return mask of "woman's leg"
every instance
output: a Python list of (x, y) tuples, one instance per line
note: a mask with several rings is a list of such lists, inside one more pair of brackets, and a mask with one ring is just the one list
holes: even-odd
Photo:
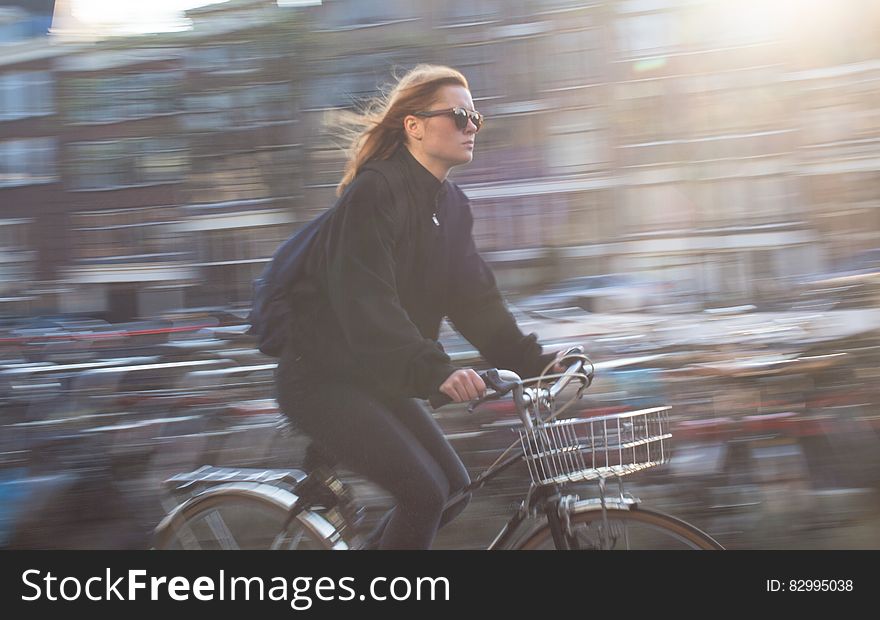
[(433, 541), (449, 494), (449, 484), (444, 471), (416, 436), (381, 402), (360, 387), (344, 382), (326, 383), (304, 374), (286, 371), (281, 367), (278, 377), (278, 397), (280, 406), (304, 431), (322, 444), (348, 467), (362, 474), (391, 493), (397, 501), (396, 508), (389, 518), (378, 547), (389, 549), (428, 549)]
[[(441, 468), (447, 479), (449, 490), (449, 498), (470, 484), (470, 477), (460, 458), (447, 439), (431, 413), (422, 401), (415, 399), (403, 399), (391, 406), (391, 410), (397, 418), (419, 441)], [(443, 512), (439, 527), (446, 525), (464, 510), (470, 499), (469, 493)]]
[[(446, 475), (450, 498), (470, 484), (470, 477), (465, 467), (429, 411), (421, 401), (414, 399), (404, 399), (388, 407), (403, 425), (407, 427), (433, 457)], [(467, 506), (471, 497), (469, 493), (462, 496), (452, 505), (447, 505), (441, 516), (438, 529), (455, 519)], [(396, 507), (394, 507), (383, 516), (368, 536), (365, 548), (370, 549), (378, 548), (384, 529), (392, 518)]]

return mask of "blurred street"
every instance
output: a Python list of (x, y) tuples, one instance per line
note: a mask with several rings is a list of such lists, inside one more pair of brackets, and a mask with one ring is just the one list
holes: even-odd
[[(522, 327), (543, 335), (549, 349), (576, 341), (585, 343), (597, 369), (597, 380), (571, 415), (586, 416), (664, 404), (673, 405), (673, 458), (669, 465), (626, 479), (626, 488), (649, 506), (692, 521), (730, 548), (761, 549), (877, 548), (880, 543), (880, 457), (876, 448), (880, 426), (880, 393), (870, 381), (880, 352), (880, 310), (786, 313), (591, 315), (570, 308), (565, 322), (536, 317)], [(288, 429), (271, 396), (274, 362), (258, 353), (231, 316), (202, 314), (138, 325), (66, 324), (36, 337), (19, 328), (3, 336), (2, 464), (0, 530), (4, 546), (34, 548), (148, 548), (152, 529), (173, 502), (160, 485), (167, 477), (205, 465), (269, 468), (300, 466), (307, 439)], [(490, 402), (470, 415), (460, 406), (445, 407), (434, 414), (475, 477), (515, 440), (512, 404)], [(528, 472), (518, 466), (476, 495), (460, 519), (440, 533), (436, 548), (479, 548), (490, 541), (528, 489)], [(371, 520), (391, 503), (380, 488), (347, 474)], [(459, 364), (480, 364), (474, 353), (447, 341)], [(587, 484), (578, 493), (588, 497), (596, 491)]]

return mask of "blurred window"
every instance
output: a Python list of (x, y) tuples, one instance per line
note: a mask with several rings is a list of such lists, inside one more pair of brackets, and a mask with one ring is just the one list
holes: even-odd
[(617, 104), (616, 109), (620, 139), (623, 144), (641, 143), (666, 140), (672, 137), (672, 120), (675, 116), (668, 112), (669, 88), (668, 80), (657, 79), (641, 82), (621, 83), (617, 85)]
[(294, 194), (302, 175), (290, 173), (301, 168), (301, 147), (292, 143), (273, 146), (253, 146), (244, 151), (239, 141), (227, 141), (228, 134), (217, 132), (194, 136), (191, 146), (191, 165), (187, 180), (187, 189), (190, 201), (197, 203), (211, 203), (277, 197), (286, 197)]
[[(478, 109), (482, 107), (479, 99), (497, 95), (505, 90), (505, 86), (502, 72), (497, 61), (500, 55), (494, 45), (481, 45), (477, 46), (451, 46), (447, 52), (449, 65), (460, 71), (466, 77)], [(509, 63), (499, 63), (503, 65)]]
[(25, 250), (30, 247), (29, 235), (29, 231), (32, 225), (32, 220), (26, 219), (0, 219), (0, 247), (6, 251)]
[(28, 72), (14, 72), (0, 75), (0, 119), (12, 119), (51, 114), (55, 111), (53, 95), (53, 81), (51, 73), (47, 71), (30, 71)]
[(262, 198), (271, 195), (261, 167), (264, 163), (257, 152), (244, 152), (242, 153), (229, 153), (213, 156), (207, 153), (193, 159), (193, 169), (188, 181), (192, 201), (200, 203), (222, 202)]
[(55, 138), (29, 138), (31, 139), (7, 140), (0, 143), (0, 186), (25, 185), (57, 181), (56, 166), (56, 154), (57, 146)]
[(207, 70), (220, 69), (229, 65), (231, 54), (229, 46), (211, 46), (209, 47), (195, 47), (190, 49), (186, 56), (185, 62), (187, 70)]
[(35, 260), (35, 254), (31, 249), (29, 234), (33, 227), (32, 219), (0, 219), (0, 253), (4, 257), (0, 262), (0, 293), (5, 296), (16, 292), (21, 286), (33, 281)]
[(238, 41), (217, 45), (194, 47), (189, 49), (185, 60), (185, 66), (188, 71), (227, 73), (241, 73), (254, 72), (263, 69), (266, 59), (278, 56), (271, 46), (269, 41), (257, 40), (250, 41)]
[(595, 111), (587, 110), (566, 110), (550, 116), (549, 137), (547, 144), (546, 159), (548, 167), (559, 173), (574, 173), (587, 171), (607, 162), (607, 144), (601, 123), (597, 120)]
[(675, 184), (667, 183), (663, 184), (628, 186), (625, 191), (626, 199), (626, 223), (631, 233), (650, 233), (688, 228), (693, 227), (696, 214), (696, 206), (687, 194)]
[[(303, 93), (305, 108), (313, 110), (339, 107), (352, 109), (379, 95), (380, 90), (384, 90), (396, 82), (394, 75), (403, 75), (407, 70), (424, 61), (424, 56), (410, 48), (399, 47), (389, 50), (327, 58), (317, 62), (309, 80), (309, 86)], [(450, 49), (451, 57), (446, 61), (457, 68), (453, 56), (459, 49), (454, 47)], [(471, 57), (479, 52), (471, 49)]]
[(692, 3), (684, 6), (681, 21), (684, 36), (688, 42), (705, 49), (742, 46), (772, 41), (781, 35), (780, 26), (784, 22), (780, 18), (780, 2), (761, 0), (712, 0)]
[(805, 102), (803, 129), (807, 144), (829, 144), (870, 137), (880, 137), (876, 121), (878, 114), (875, 108), (877, 94), (865, 95), (848, 92), (845, 87), (830, 87), (812, 91)]
[(602, 55), (600, 31), (593, 28), (553, 34), (549, 39), (553, 51), (546, 66), (547, 73), (539, 79), (545, 79), (548, 87), (553, 88), (560, 88), (585, 85), (593, 83), (600, 74), (603, 61)]
[[(623, 14), (628, 13), (634, 13), (654, 11), (669, 9), (675, 0), (618, 0), (615, 7), (618, 12)], [(707, 0), (711, 2), (712, 0)]]
[(311, 168), (310, 173), (306, 182), (309, 186), (330, 185), (335, 185), (340, 181), (343, 175), (346, 162), (345, 154), (339, 147), (331, 145), (326, 147), (316, 147), (309, 150), (309, 157)]
[[(502, 3), (498, 0), (474, 0), (469, 2), (457, 2), (441, 3), (440, 13), (441, 19), (455, 23), (467, 23), (497, 18), (502, 15)], [(506, 2), (503, 7), (503, 13), (507, 15), (511, 14), (512, 2)]]
[[(418, 3), (414, 3), (409, 0), (358, 0), (354, 2), (325, 2), (321, 13), (322, 21), (330, 27), (362, 26), (416, 17), (420, 13)], [(453, 4), (467, 4), (457, 2)]]
[(187, 113), (181, 122), (185, 128), (193, 131), (206, 130), (227, 130), (231, 127), (257, 126), (268, 123), (293, 119), (293, 112), (290, 105), (291, 97), (290, 87), (288, 83), (250, 85), (223, 92), (212, 92), (190, 95), (184, 101), (185, 109)]
[(723, 209), (722, 216), (725, 222), (731, 225), (741, 225), (747, 222), (752, 192), (752, 179), (746, 178), (726, 178), (717, 180), (713, 183), (717, 189), (716, 198)]
[(796, 203), (795, 185), (789, 177), (779, 176), (766, 176), (753, 178), (754, 192), (753, 206), (750, 210), (750, 217), (755, 223), (759, 221), (780, 222), (787, 220), (793, 214)]
[(723, 220), (723, 208), (716, 196), (716, 189), (714, 181), (698, 181), (692, 184), (686, 184), (683, 190), (693, 204), (695, 211), (695, 216), (698, 220), (699, 226), (710, 228), (720, 226)]
[(544, 37), (524, 37), (504, 40), (500, 49), (496, 47), (496, 51), (504, 60), (498, 71), (501, 77), (501, 91), (512, 101), (533, 101), (539, 97), (539, 90), (538, 81), (534, 73), (535, 60), (541, 57), (546, 51), (544, 47)]
[(595, 3), (585, 2), (582, 0), (541, 0), (541, 7), (544, 9), (552, 9), (580, 8), (585, 5), (590, 6)]
[(116, 140), (112, 141), (72, 143), (69, 148), (72, 168), (71, 182), (74, 189), (100, 189), (176, 181), (181, 180), (188, 166), (188, 156), (186, 147), (180, 139), (154, 137)]
[(322, 109), (332, 107), (353, 108), (359, 100), (367, 100), (376, 96), (383, 82), (391, 82), (391, 76), (384, 69), (397, 64), (389, 55), (369, 55), (346, 63), (346, 67), (336, 66), (327, 66), (325, 72), (315, 77), (305, 94), (307, 107), (313, 109)]
[(66, 98), (66, 107), (71, 121), (88, 123), (93, 122), (109, 122), (177, 112), (180, 108), (180, 93), (182, 82), (182, 71), (165, 71), (148, 73), (111, 75), (94, 78), (75, 78), (70, 80)]
[(633, 57), (667, 53), (677, 44), (675, 25), (675, 17), (672, 13), (659, 12), (621, 17), (615, 22), (619, 47), (624, 56)]
[(785, 91), (778, 83), (776, 72), (757, 69), (750, 69), (746, 71), (734, 71), (709, 75), (696, 75), (681, 79), (676, 82), (681, 94), (682, 112), (687, 118), (687, 126), (694, 137), (779, 130), (789, 126), (791, 117), (787, 104)]
[(204, 263), (220, 263), (251, 260), (270, 257), (281, 243), (291, 234), (290, 225), (267, 225), (247, 227), (228, 228), (205, 231), (195, 236), (194, 241), (198, 246), (198, 256), (200, 261)]
[(211, 93), (205, 94), (192, 95), (185, 98), (184, 105), (187, 114), (181, 119), (181, 123), (184, 128), (191, 131), (197, 131), (217, 129), (222, 129), (226, 127), (226, 114), (231, 98), (228, 93)]
[(552, 230), (552, 237), (548, 240), (554, 245), (565, 245), (572, 246), (603, 242), (616, 235), (617, 224), (614, 220), (616, 215), (608, 210), (608, 194), (602, 190), (589, 190), (574, 193), (556, 194), (548, 197), (547, 214), (544, 225)]
[(174, 206), (114, 210), (108, 210), (73, 213), (72, 220), (76, 240), (75, 257), (80, 260), (116, 258), (124, 256), (138, 256), (161, 255), (166, 257), (171, 253), (179, 253), (184, 247), (185, 236), (169, 231), (168, 224), (180, 218)]
[(11, 43), (21, 41), (27, 38), (29, 27), (28, 23), (23, 20), (21, 21), (15, 21), (4, 23), (0, 23), (0, 43)]

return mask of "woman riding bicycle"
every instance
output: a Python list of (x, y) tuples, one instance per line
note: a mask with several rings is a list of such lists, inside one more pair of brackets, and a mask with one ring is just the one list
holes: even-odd
[(542, 354), (535, 335), (523, 335), (505, 305), (491, 272), (474, 247), (470, 203), (460, 188), (446, 179), (451, 168), (470, 162), (483, 117), (475, 111), (466, 77), (449, 67), (420, 65), (405, 75), (373, 111), (357, 118), (363, 128), (353, 142), (333, 215), (322, 225), (308, 252), (303, 283), (296, 286), (290, 332), (276, 377), (279, 404), (292, 421), (347, 466), (387, 490), (397, 502), (372, 534), (371, 545), (381, 549), (429, 549), (439, 528), (463, 511), (467, 500), (446, 507), (447, 499), (470, 482), (466, 469), (421, 400), (441, 392), (457, 403), (481, 397), (486, 386), (475, 370), (455, 368), (437, 340), (442, 319), (447, 316), (459, 332), (494, 366), (511, 369), (523, 376), (535, 376), (554, 360), (554, 354)]

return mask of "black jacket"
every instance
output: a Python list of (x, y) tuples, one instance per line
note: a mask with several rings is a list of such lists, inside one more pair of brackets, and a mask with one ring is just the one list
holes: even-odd
[(307, 257), (304, 282), (295, 290), (291, 346), (311, 364), (339, 378), (351, 378), (392, 395), (428, 398), (456, 368), (437, 341), (441, 320), (447, 315), (455, 327), (495, 367), (512, 369), (524, 377), (538, 374), (554, 355), (542, 354), (535, 335), (524, 336), (502, 300), (491, 272), (476, 250), (472, 234), (473, 222), (468, 199), (454, 182), (440, 182), (402, 146), (390, 159), (367, 163), (337, 202), (335, 211), (320, 229)]

